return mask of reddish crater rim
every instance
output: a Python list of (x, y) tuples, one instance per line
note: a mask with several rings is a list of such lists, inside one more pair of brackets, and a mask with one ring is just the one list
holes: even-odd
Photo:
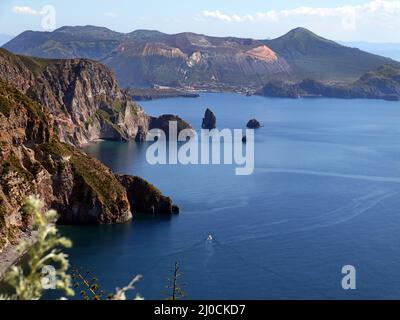
[(262, 45), (262, 46), (257, 47), (247, 51), (246, 54), (255, 58), (262, 60), (269, 61), (267, 62), (277, 61), (278, 59), (278, 57), (276, 53), (268, 47), (266, 45)]

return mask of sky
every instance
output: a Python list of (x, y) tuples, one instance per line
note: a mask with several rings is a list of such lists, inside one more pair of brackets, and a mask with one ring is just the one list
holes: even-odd
[(0, 33), (15, 36), (26, 30), (48, 31), (66, 25), (90, 25), (103, 26), (119, 32), (129, 32), (139, 29), (150, 29), (170, 33), (176, 33), (188, 31), (217, 36), (232, 36), (264, 39), (277, 37), (296, 27), (305, 27), (324, 37), (339, 41), (356, 41), (400, 43), (400, 0), (273, 0), (140, 0), (32, 0), (0, 0)]

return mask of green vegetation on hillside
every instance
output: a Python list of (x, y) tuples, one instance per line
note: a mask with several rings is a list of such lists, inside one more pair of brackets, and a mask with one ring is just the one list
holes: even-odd
[(40, 149), (46, 153), (64, 159), (72, 164), (78, 175), (82, 177), (85, 181), (96, 193), (103, 202), (107, 206), (112, 210), (114, 203), (119, 196), (125, 194), (125, 190), (114, 175), (102, 164), (97, 160), (78, 151), (73, 147), (55, 140), (50, 143), (41, 145)]
[(0, 112), (7, 117), (9, 117), (13, 108), (21, 107), (29, 111), (36, 120), (44, 121), (46, 117), (42, 106), (30, 98), (1, 80), (0, 81)]
[(41, 75), (45, 70), (48, 66), (57, 61), (58, 60), (51, 59), (47, 59), (32, 57), (20, 55), (19, 57), (21, 60), (32, 73), (37, 76)]

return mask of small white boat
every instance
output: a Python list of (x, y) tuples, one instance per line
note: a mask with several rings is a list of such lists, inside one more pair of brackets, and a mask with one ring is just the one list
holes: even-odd
[(211, 235), (209, 235), (207, 239), (207, 241), (213, 241), (213, 236)]

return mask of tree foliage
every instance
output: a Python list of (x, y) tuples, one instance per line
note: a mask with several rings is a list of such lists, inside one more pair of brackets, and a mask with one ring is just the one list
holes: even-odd
[(62, 248), (69, 248), (73, 245), (70, 240), (60, 235), (55, 225), (57, 214), (54, 210), (43, 212), (44, 203), (40, 200), (34, 197), (29, 197), (26, 202), (24, 209), (25, 214), (33, 216), (34, 222), (35, 239), (21, 242), (17, 249), (22, 256), (26, 251), (28, 256), (26, 267), (18, 266), (13, 266), (9, 272), (5, 275), (5, 282), (14, 288), (14, 295), (2, 296), (1, 299), (18, 300), (37, 300), (41, 298), (45, 289), (43, 282), (43, 270), (48, 266), (53, 266), (55, 271), (54, 275), (55, 283), (54, 285), (55, 289), (62, 291), (68, 296), (73, 296), (74, 292), (71, 286), (71, 278), (67, 273), (69, 266), (68, 255), (62, 252)]

